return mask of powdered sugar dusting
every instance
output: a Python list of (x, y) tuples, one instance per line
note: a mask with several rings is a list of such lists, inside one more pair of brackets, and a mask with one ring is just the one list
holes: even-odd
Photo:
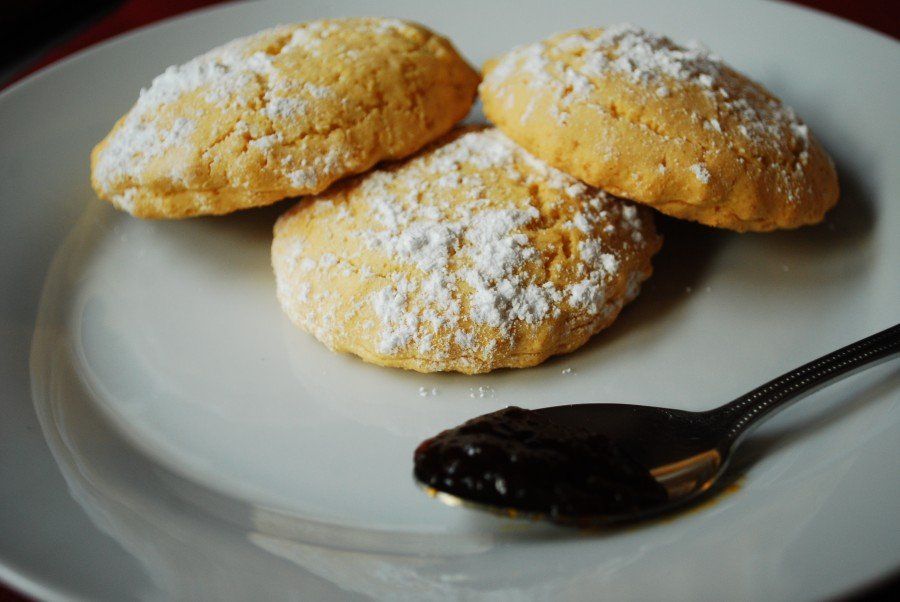
[(177, 118), (169, 129), (158, 129), (154, 123), (129, 118), (118, 131), (118, 135), (111, 139), (98, 159), (96, 174), (100, 179), (109, 180), (138, 173), (153, 159), (160, 156), (169, 149), (185, 142), (197, 126), (193, 120)]
[(710, 180), (710, 173), (708, 169), (703, 163), (697, 163), (690, 166), (690, 170), (694, 175), (698, 181), (699, 181), (703, 184), (708, 184)]
[[(629, 24), (618, 24), (606, 28), (597, 36), (578, 30), (559, 36), (555, 41), (555, 48), (544, 41), (516, 47), (503, 56), (485, 78), (484, 86), (501, 88), (509, 79), (519, 74), (527, 74), (532, 87), (553, 90), (563, 107), (575, 99), (584, 98), (598, 88), (596, 80), (612, 74), (623, 75), (634, 83), (653, 84), (652, 91), (657, 96), (663, 98), (670, 96), (672, 82), (692, 82), (707, 88), (713, 87), (721, 71), (721, 59), (696, 42), (682, 48), (668, 39)], [(565, 111), (558, 116), (565, 121)]]
[[(222, 111), (245, 111), (259, 110), (279, 128), (279, 122), (295, 123), (309, 116), (314, 103), (330, 99), (341, 101), (332, 89), (316, 82), (300, 81), (280, 69), (278, 59), (286, 53), (297, 53), (315, 59), (324, 40), (336, 32), (353, 29), (376, 35), (405, 31), (409, 26), (395, 19), (348, 19), (331, 22), (316, 21), (294, 26), (279, 26), (227, 43), (181, 65), (169, 67), (146, 88), (141, 90), (138, 100), (97, 157), (94, 175), (100, 185), (111, 188), (123, 180), (139, 178), (149, 162), (175, 147), (187, 145), (197, 125), (196, 120), (207, 110), (201, 107), (187, 114), (172, 116), (166, 107), (193, 93), (211, 108)], [(296, 188), (315, 188), (317, 183), (315, 171), (328, 163), (320, 161), (313, 166), (293, 166), (284, 174)], [(266, 151), (282, 140), (267, 136), (265, 140), (251, 140), (252, 147)], [(260, 41), (270, 41), (277, 46), (273, 51), (260, 50)], [(332, 169), (343, 158), (331, 158)], [(246, 127), (239, 121), (235, 128)]]
[[(167, 144), (163, 144), (164, 130), (160, 130), (159, 117), (161, 107), (179, 100), (183, 95), (203, 89), (205, 102), (223, 107), (230, 105), (246, 105), (251, 98), (247, 90), (257, 76), (273, 76), (272, 57), (260, 51), (247, 56), (247, 48), (252, 38), (243, 38), (232, 42), (179, 66), (172, 66), (154, 80), (149, 87), (141, 90), (138, 100), (99, 157), (95, 173), (100, 180), (111, 181), (126, 177), (134, 177), (142, 171), (147, 162), (174, 144), (186, 142), (186, 136), (176, 138), (170, 137)], [(186, 135), (191, 130), (182, 126), (181, 132)], [(177, 117), (176, 122), (188, 120)]]
[(418, 316), (408, 311), (409, 297), (411, 286), (410, 282), (404, 278), (396, 278), (395, 282), (373, 294), (371, 300), (372, 307), (382, 323), (390, 325), (390, 329), (383, 329), (381, 339), (379, 343), (379, 351), (386, 354), (391, 353), (404, 346), (411, 340), (418, 330), (419, 320)]
[[(776, 180), (776, 186), (790, 202), (807, 189), (803, 168), (808, 164), (811, 144), (809, 130), (792, 109), (769, 95), (765, 90), (734, 72), (716, 55), (695, 40), (680, 46), (668, 38), (629, 24), (619, 24), (600, 30), (576, 30), (554, 36), (548, 40), (517, 47), (500, 57), (487, 74), (482, 84), (482, 93), (494, 96), (510, 111), (516, 107), (517, 86), (525, 84), (537, 95), (551, 93), (550, 113), (562, 127), (568, 123), (570, 107), (577, 102), (611, 115), (619, 112), (599, 104), (600, 92), (610, 78), (621, 78), (646, 92), (647, 102), (680, 103), (686, 90), (700, 91), (709, 104), (704, 115), (692, 115), (705, 130), (717, 136), (716, 144), (726, 145), (743, 160), (758, 160)], [(708, 169), (700, 164), (688, 167), (704, 185), (709, 181)], [(545, 117), (529, 109), (518, 116), (523, 123)], [(663, 123), (656, 133), (663, 140), (676, 145), (684, 140), (667, 136)], [(736, 143), (730, 142), (732, 130), (745, 139)], [(664, 167), (658, 171), (659, 177), (666, 175)], [(529, 108), (536, 102), (531, 98)]]
[(303, 117), (308, 112), (309, 103), (303, 99), (287, 97), (279, 97), (277, 98), (272, 98), (266, 105), (264, 112), (268, 118), (274, 120), (279, 119), (295, 119)]
[[(619, 277), (625, 255), (646, 245), (639, 231), (645, 227), (638, 210), (535, 159), (495, 129), (468, 132), (396, 169), (371, 172), (360, 181), (354, 193), (360, 200), (353, 213), (361, 211), (369, 227), (356, 233), (363, 248), (397, 266), (380, 278), (386, 280), (360, 302), (371, 308), (379, 353), (387, 355), (427, 354), (437, 358), (446, 353), (486, 359), (496, 352), (498, 343), (511, 343), (524, 327), (533, 327), (568, 310), (599, 319), (610, 310), (608, 284)], [(545, 259), (533, 240), (546, 217), (533, 193), (535, 186), (567, 201), (555, 227), (565, 227), (564, 221), (578, 220), (579, 224), (571, 233), (579, 279), (549, 279)], [(606, 248), (603, 237), (609, 227), (634, 241), (630, 252), (623, 247)], [(322, 313), (314, 307), (301, 321), (311, 329), (322, 330)], [(315, 270), (333, 270), (360, 257), (338, 258), (337, 265), (325, 266), (319, 257)], [(340, 325), (331, 321), (329, 333), (316, 332), (324, 341), (333, 338)], [(317, 227), (328, 228), (327, 221)]]

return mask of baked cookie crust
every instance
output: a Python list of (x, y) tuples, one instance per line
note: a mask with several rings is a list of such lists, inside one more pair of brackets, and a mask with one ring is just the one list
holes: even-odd
[(380, 161), (405, 157), (443, 134), (467, 114), (474, 99), (479, 77), (447, 40), (418, 25), (393, 19), (351, 18), (279, 26), (231, 42), (179, 66), (170, 67), (142, 92), (136, 104), (95, 148), (91, 158), (92, 184), (99, 196), (137, 217), (172, 218), (219, 214), (269, 204), (287, 197), (318, 193), (338, 179), (367, 170)]
[(335, 351), (353, 353), (372, 363), (426, 372), (445, 371), (480, 373), (504, 367), (526, 367), (577, 348), (615, 319), (624, 304), (637, 296), (641, 283), (652, 274), (650, 259), (662, 243), (654, 228), (652, 212), (586, 185), (531, 156), (496, 129), (460, 129), (410, 159), (341, 183), (321, 195), (298, 204), (277, 220), (272, 252), (279, 301), (290, 319)]
[(739, 231), (764, 231), (818, 223), (839, 198), (839, 185), (832, 160), (799, 117), (769, 91), (733, 69), (700, 45), (679, 46), (669, 39), (627, 24), (601, 29), (581, 29), (562, 33), (537, 43), (520, 46), (486, 64), (480, 90), (486, 116), (516, 142), (550, 164), (594, 186), (653, 207), (672, 216)]

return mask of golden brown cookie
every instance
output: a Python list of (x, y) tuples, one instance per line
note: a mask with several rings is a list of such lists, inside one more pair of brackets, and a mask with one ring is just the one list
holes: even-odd
[(92, 152), (92, 183), (100, 197), (141, 218), (172, 218), (225, 213), (244, 208), (269, 204), (287, 197), (320, 192), (340, 178), (365, 171), (381, 160), (405, 157), (446, 132), (470, 110), (479, 78), (447, 40), (418, 25), (391, 19), (352, 18), (279, 26), (226, 44), (180, 66), (170, 67), (142, 92), (136, 104)]
[(683, 46), (628, 24), (602, 29), (582, 29), (559, 34), (541, 42), (521, 46), (486, 64), (480, 91), (487, 117), (518, 143), (548, 163), (592, 185), (654, 207), (670, 215), (737, 231), (791, 228), (820, 221), (839, 196), (838, 184), (833, 162), (794, 111), (763, 88), (697, 45)]
[(457, 130), (411, 159), (339, 184), (324, 194), (296, 205), (277, 221), (272, 252), (279, 301), (291, 320), (334, 350), (353, 353), (372, 363), (423, 371), (486, 372), (497, 368), (534, 366), (552, 355), (573, 351), (614, 320), (624, 304), (636, 296), (641, 283), (651, 274), (650, 258), (661, 246), (650, 211), (585, 185), (528, 154), (496, 129)]

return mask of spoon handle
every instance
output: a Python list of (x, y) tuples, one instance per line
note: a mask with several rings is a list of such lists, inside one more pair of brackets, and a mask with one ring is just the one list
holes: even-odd
[(723, 420), (726, 442), (730, 445), (751, 427), (766, 417), (839, 378), (844, 377), (900, 353), (900, 323), (799, 367), (755, 389), (724, 406), (711, 412), (717, 420)]

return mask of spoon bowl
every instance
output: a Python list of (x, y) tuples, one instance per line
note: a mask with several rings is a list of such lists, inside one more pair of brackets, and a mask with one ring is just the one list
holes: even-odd
[(710, 489), (725, 469), (730, 450), (717, 435), (714, 412), (694, 412), (657, 407), (625, 404), (575, 404), (536, 410), (551, 420), (574, 427), (578, 425), (600, 434), (614, 442), (639, 463), (648, 469), (650, 473), (668, 492), (668, 500), (665, 505), (657, 506), (639, 515), (631, 513), (604, 516), (605, 521), (614, 522), (666, 512), (686, 503)]
[(535, 410), (531, 413), (566, 427), (587, 429), (616, 442), (622, 449), (643, 466), (650, 467), (649, 472), (665, 489), (668, 495), (666, 503), (636, 511), (632, 509), (597, 514), (561, 515), (525, 510), (514, 505), (504, 506), (487, 503), (438, 489), (417, 478), (416, 482), (430, 496), (448, 505), (476, 509), (513, 518), (544, 519), (559, 523), (592, 526), (610, 525), (647, 518), (673, 510), (691, 501), (710, 489), (725, 469), (729, 449), (718, 448), (709, 431), (710, 414), (706, 412), (692, 412), (658, 407), (623, 404), (572, 404)]
[(422, 443), (416, 451), (414, 477), (429, 494), (447, 504), (475, 508), (512, 517), (524, 517), (582, 526), (608, 525), (645, 519), (680, 508), (708, 492), (722, 475), (736, 446), (751, 428), (767, 417), (825, 385), (900, 354), (900, 325), (895, 325), (789, 372), (716, 409), (700, 412), (627, 404), (571, 404), (532, 410), (509, 408), (477, 418)]

